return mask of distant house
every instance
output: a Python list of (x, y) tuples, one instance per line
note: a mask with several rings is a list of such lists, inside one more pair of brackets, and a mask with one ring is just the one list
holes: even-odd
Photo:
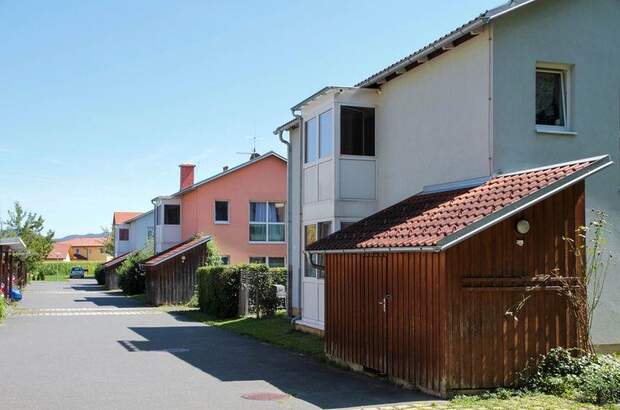
[(46, 260), (53, 261), (105, 261), (109, 259), (109, 257), (104, 251), (105, 242), (106, 238), (102, 237), (96, 237), (94, 238), (76, 238), (63, 241), (55, 242), (52, 250), (48, 255)]
[(273, 267), (285, 265), (286, 250), (285, 221), (287, 160), (274, 152), (268, 152), (232, 168), (225, 167), (220, 173), (198, 182), (194, 182), (194, 164), (180, 164), (180, 190), (172, 195), (156, 197), (153, 201), (155, 205), (155, 244), (156, 252), (162, 252), (201, 233), (211, 236), (216, 242), (225, 264), (252, 263), (264, 263)]
[(153, 239), (154, 233), (154, 225), (153, 210), (146, 212), (114, 212), (112, 226), (113, 224), (114, 240), (115, 245), (114, 254), (114, 258), (133, 251), (143, 249), (147, 244), (149, 239)]

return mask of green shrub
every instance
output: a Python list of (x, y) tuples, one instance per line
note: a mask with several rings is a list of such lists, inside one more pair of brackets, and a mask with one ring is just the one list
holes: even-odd
[(105, 283), (105, 273), (104, 268), (102, 264), (100, 264), (95, 268), (94, 275), (96, 280), (99, 285), (104, 285)]
[(197, 270), (198, 284), (198, 303), (201, 310), (202, 311), (217, 318), (228, 318), (238, 316), (238, 310), (240, 282), (241, 271), (238, 266), (208, 266), (202, 267)]
[(242, 269), (246, 272), (249, 288), (249, 301), (257, 317), (266, 316), (272, 316), (275, 312), (279, 302), (276, 295), (276, 290), (274, 285), (277, 284), (277, 279), (281, 276), (279, 271), (275, 272), (270, 271), (266, 265), (262, 264), (251, 264), (242, 266)]
[(547, 355), (541, 356), (535, 366), (527, 369), (522, 375), (522, 386), (529, 390), (597, 404), (617, 403), (620, 399), (620, 360), (611, 355), (588, 355), (577, 349), (569, 350), (561, 348), (551, 349)]
[(287, 268), (283, 267), (279, 268), (270, 268), (269, 271), (273, 276), (274, 283), (285, 286), (287, 285), (287, 280), (288, 272)]
[(141, 251), (133, 253), (126, 258), (117, 270), (118, 284), (125, 294), (132, 295), (144, 293), (145, 289), (145, 274), (140, 265), (143, 261), (149, 257), (147, 253)]
[(4, 296), (1, 292), (0, 295), (0, 322), (5, 318), (6, 314), (7, 308)]
[(598, 404), (616, 403), (620, 402), (620, 361), (611, 355), (602, 355), (597, 357), (588, 367), (584, 369), (580, 383), (581, 400)]

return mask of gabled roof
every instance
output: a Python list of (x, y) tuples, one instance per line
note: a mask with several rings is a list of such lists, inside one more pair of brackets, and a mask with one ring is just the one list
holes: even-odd
[(207, 243), (211, 238), (211, 237), (207, 235), (191, 239), (185, 241), (149, 258), (143, 262), (143, 266), (149, 267), (156, 266), (168, 260), (182, 255), (190, 250)]
[(140, 214), (124, 221), (123, 223), (126, 224), (132, 223), (133, 222), (144, 217), (148, 217), (148, 216), (153, 214), (153, 209), (150, 209), (152, 210), (142, 213), (138, 213)]
[(286, 158), (285, 158), (273, 151), (270, 151), (266, 153), (227, 170), (219, 173), (201, 181), (197, 182), (192, 185), (173, 194), (171, 197), (176, 197), (181, 196), (189, 192), (194, 190), (203, 185), (225, 176), (235, 172), (243, 168), (247, 167), (267, 158), (274, 157), (282, 161), (286, 164), (287, 162)]
[(113, 216), (113, 220), (112, 224), (117, 225), (127, 223), (127, 221), (132, 219), (142, 214), (142, 212), (134, 212), (116, 211)]
[(126, 260), (127, 258), (132, 252), (126, 252), (128, 253), (123, 254), (108, 261), (102, 264), (103, 268), (106, 269), (111, 269), (116, 267)]
[(55, 243), (59, 244), (65, 244), (74, 247), (99, 247), (104, 245), (106, 241), (107, 237), (94, 237), (90, 238), (76, 238), (63, 241)]
[(46, 259), (51, 260), (64, 260), (68, 255), (69, 250), (71, 246), (69, 242), (54, 242), (53, 247), (49, 254), (47, 255)]
[(420, 193), (377, 213), (308, 246), (306, 250), (312, 253), (337, 252), (440, 251), (452, 246), (580, 181), (612, 164), (609, 155), (587, 159), (495, 176), (478, 186), (431, 193)]
[(381, 70), (355, 85), (357, 87), (372, 87), (377, 85), (420, 65), (420, 62), (434, 57), (446, 50), (471, 37), (477, 35), (479, 29), (490, 22), (525, 5), (532, 3), (537, 0), (510, 0), (504, 4), (480, 14), (480, 15), (422, 48)]

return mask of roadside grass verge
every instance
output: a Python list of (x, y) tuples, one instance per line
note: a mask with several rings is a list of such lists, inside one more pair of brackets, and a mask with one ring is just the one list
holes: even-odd
[(253, 317), (247, 317), (232, 319), (215, 319), (198, 310), (189, 310), (171, 311), (170, 313), (176, 316), (180, 316), (186, 320), (205, 323), (210, 326), (217, 327), (237, 334), (250, 337), (282, 348), (286, 350), (302, 354), (313, 358), (320, 361), (325, 361), (324, 348), (324, 342), (322, 337), (301, 332), (292, 327), (285, 311), (279, 311), (272, 317), (257, 319)]
[(508, 397), (502, 396), (497, 396), (492, 394), (476, 396), (459, 396), (453, 399), (446, 408), (451, 409), (516, 409), (568, 409), (572, 410), (583, 409), (617, 409), (618, 407), (613, 405), (603, 406), (575, 401), (565, 398), (539, 393), (520, 393)]

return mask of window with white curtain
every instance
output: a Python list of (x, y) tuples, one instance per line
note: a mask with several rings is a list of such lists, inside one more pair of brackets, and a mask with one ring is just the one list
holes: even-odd
[(252, 242), (285, 242), (285, 204), (281, 202), (250, 202), (250, 209), (249, 240)]

